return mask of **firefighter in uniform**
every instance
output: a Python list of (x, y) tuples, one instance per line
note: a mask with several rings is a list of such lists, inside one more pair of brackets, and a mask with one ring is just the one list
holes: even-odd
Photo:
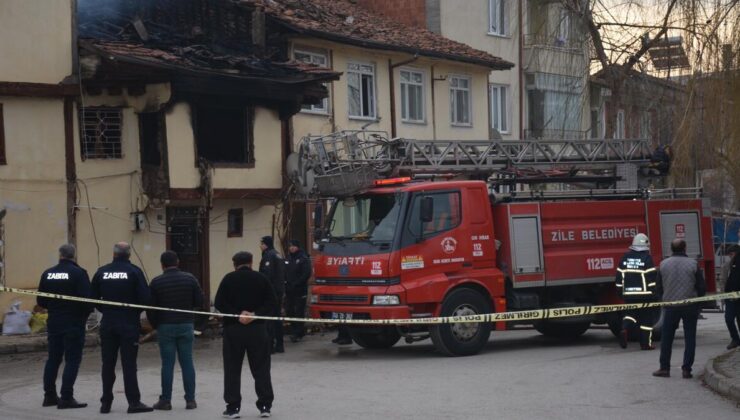
[[(630, 249), (622, 258), (617, 269), (616, 285), (626, 303), (643, 303), (655, 301), (657, 286), (656, 280), (657, 270), (649, 253), (649, 239), (646, 234), (638, 233), (633, 239)], [(622, 348), (626, 348), (630, 329), (638, 327), (640, 331), (640, 343), (643, 350), (654, 350), (652, 343), (652, 321), (651, 312), (645, 309), (633, 309), (625, 312), (622, 322), (622, 329), (619, 335), (619, 343)]]
[[(98, 309), (103, 315), (100, 327), (102, 366), (101, 372), (103, 389), (100, 412), (105, 414), (110, 412), (113, 399), (113, 386), (116, 378), (115, 369), (119, 352), (120, 352), (125, 394), (129, 405), (127, 413), (151, 412), (152, 408), (141, 403), (137, 375), (137, 361), (141, 310), (137, 309), (107, 305), (99, 305)], [(131, 246), (127, 243), (121, 242), (114, 245), (114, 256), (112, 262), (99, 268), (91, 282), (91, 298), (125, 303), (146, 305), (150, 303), (150, 290), (142, 270), (130, 262)]]

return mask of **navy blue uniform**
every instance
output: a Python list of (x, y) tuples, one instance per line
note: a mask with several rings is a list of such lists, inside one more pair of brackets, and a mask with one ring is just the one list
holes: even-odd
[[(310, 257), (304, 251), (299, 249), (296, 253), (290, 253), (286, 262), (286, 312), (289, 317), (294, 317), (301, 318), (305, 316), (305, 311), (308, 285), (308, 281), (312, 274), (312, 269)], [(297, 322), (291, 322), (291, 333), (294, 338), (299, 338), (303, 337), (305, 333), (303, 323)]]
[[(48, 310), (47, 330), (48, 334), (48, 358), (44, 371), (44, 388), (45, 396), (52, 399), (56, 397), (56, 381), (60, 365), (64, 359), (65, 365), (62, 377), (61, 398), (65, 400), (73, 400), (73, 389), (79, 369), (85, 340), (85, 323), (87, 318), (92, 310), (92, 306), (85, 303), (42, 297), (37, 297), (37, 304)], [(59, 264), (45, 271), (41, 277), (38, 289), (41, 292), (88, 298), (90, 291), (90, 282), (87, 272), (71, 260), (61, 259)]]
[[(269, 248), (263, 251), (259, 267), (259, 272), (268, 278), (276, 295), (277, 303), (275, 310), (272, 316), (281, 316), (285, 289), (285, 272), (286, 266), (285, 262), (278, 252), (273, 248)], [(267, 329), (270, 339), (272, 351), (277, 351), (282, 352), (284, 348), (283, 337), (283, 325), (282, 321), (270, 321), (267, 325)]]
[[(655, 301), (657, 296), (657, 269), (648, 251), (641, 251), (629, 250), (622, 258), (617, 269), (616, 285), (622, 296), (624, 301), (628, 303), (639, 303)], [(626, 311), (622, 321), (623, 333), (637, 326), (640, 330), (640, 341), (642, 349), (648, 349), (652, 347), (652, 329), (653, 321), (656, 316), (655, 309), (634, 309)]]
[[(115, 371), (118, 355), (120, 351), (124, 382), (125, 395), (130, 405), (140, 401), (140, 394), (137, 377), (137, 360), (141, 310), (100, 304), (98, 308), (103, 314), (100, 330), (102, 361), (103, 394), (100, 401), (105, 404), (113, 401), (112, 389), (116, 378)], [(92, 280), (91, 289), (91, 296), (96, 299), (143, 305), (150, 304), (150, 291), (142, 270), (124, 258), (115, 258), (113, 262), (98, 269)]]

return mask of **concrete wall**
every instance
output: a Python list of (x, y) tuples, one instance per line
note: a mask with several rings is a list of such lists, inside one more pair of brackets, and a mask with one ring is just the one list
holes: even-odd
[(72, 0), (1, 0), (0, 5), (0, 26), (3, 34), (0, 38), (0, 81), (10, 82), (59, 83), (72, 72), (72, 56), (71, 52), (72, 42)]
[[(489, 137), (488, 128), (489, 123), (487, 86), (488, 68), (454, 62), (420, 57), (414, 61), (394, 69), (396, 121), (397, 136), (422, 139), (485, 139)], [(315, 39), (302, 38), (293, 40), (292, 49), (297, 49), (326, 52), (330, 57), (331, 66), (334, 70), (346, 73), (348, 62), (371, 63), (375, 68), (377, 107), (377, 120), (350, 118), (348, 111), (348, 91), (346, 74), (330, 85), (329, 114), (320, 114), (302, 112), (293, 117), (293, 138), (296, 143), (305, 135), (325, 134), (344, 129), (359, 129), (369, 122), (368, 130), (382, 130), (391, 134), (391, 120), (389, 62), (398, 63), (413, 58), (406, 54), (366, 49)], [(404, 123), (401, 117), (400, 80), (399, 72), (403, 69), (412, 69), (424, 73), (425, 123)], [(445, 80), (431, 80), (444, 78), (450, 75), (465, 75), (471, 77), (472, 126), (468, 127), (452, 126), (450, 119), (450, 99), (449, 82)], [(436, 101), (432, 107), (432, 96)]]

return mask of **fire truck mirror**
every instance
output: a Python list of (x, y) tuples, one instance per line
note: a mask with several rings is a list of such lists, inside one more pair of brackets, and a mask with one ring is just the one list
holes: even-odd
[(314, 233), (314, 240), (317, 241), (323, 239), (323, 207), (321, 202), (317, 202), (314, 211), (313, 215)]
[(434, 213), (434, 202), (432, 197), (427, 196), (422, 198), (420, 205), (420, 221), (423, 223), (428, 223), (433, 221)]

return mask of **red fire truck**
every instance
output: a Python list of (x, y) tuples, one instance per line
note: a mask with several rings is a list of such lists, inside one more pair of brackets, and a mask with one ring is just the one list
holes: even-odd
[[(488, 182), (467, 180), (415, 181), (409, 177), (372, 179), (372, 186), (363, 173), (343, 187), (335, 182), (345, 182), (364, 167), (378, 168), (398, 153), (385, 150), (381, 159), (347, 170), (320, 189), (337, 193), (325, 222), (317, 211), (318, 254), (315, 259), (315, 278), (309, 299), (311, 317), (326, 319), (381, 319), (463, 315), (509, 311), (615, 303), (621, 302), (614, 285), (616, 266), (636, 233), (646, 233), (651, 238), (651, 253), (656, 262), (670, 254), (670, 241), (677, 237), (686, 239), (689, 256), (697, 259), (707, 279), (714, 279), (711, 215), (696, 196), (681, 197), (681, 191), (657, 192), (604, 190), (506, 194), (492, 194)], [(356, 343), (367, 348), (388, 348), (403, 337), (409, 342), (430, 337), (438, 351), (448, 355), (475, 355), (488, 341), (492, 329), (504, 330), (512, 325), (501, 322), (493, 324), (476, 323), (421, 326), (355, 327), (350, 330)], [(548, 336), (575, 337), (584, 333), (592, 324), (608, 324), (618, 332), (620, 317), (616, 315), (532, 322), (538, 331)], [(357, 154), (348, 160), (358, 161)]]

